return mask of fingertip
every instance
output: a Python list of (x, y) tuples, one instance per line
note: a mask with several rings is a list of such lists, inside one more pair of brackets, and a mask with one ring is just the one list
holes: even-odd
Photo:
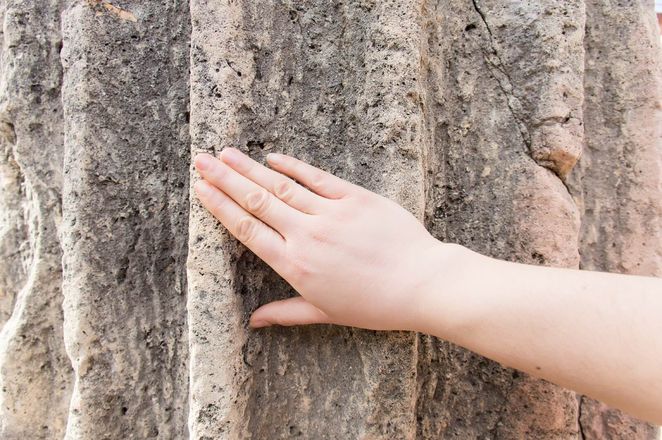
[(277, 325), (282, 326), (288, 326), (331, 323), (331, 321), (325, 313), (310, 303), (300, 296), (290, 298), (271, 302), (263, 305), (254, 311), (250, 319), (250, 326), (254, 328)]
[(267, 162), (271, 165), (279, 165), (283, 163), (285, 156), (281, 154), (277, 153), (268, 153), (266, 157)]
[(272, 324), (268, 322), (263, 320), (252, 320), (252, 318), (249, 322), (249, 326), (254, 329), (268, 327)]
[(241, 151), (236, 148), (232, 147), (225, 147), (219, 155), (219, 158), (228, 165), (232, 165), (242, 158), (243, 154)]
[(194, 165), (197, 170), (202, 171), (208, 169), (211, 165), (211, 161), (213, 161), (214, 157), (207, 153), (198, 153), (194, 158)]
[(272, 325), (270, 322), (263, 317), (260, 317), (261, 313), (260, 314), (260, 309), (262, 309), (262, 307), (260, 307), (253, 313), (249, 320), (249, 326), (253, 328), (258, 328), (267, 327)]

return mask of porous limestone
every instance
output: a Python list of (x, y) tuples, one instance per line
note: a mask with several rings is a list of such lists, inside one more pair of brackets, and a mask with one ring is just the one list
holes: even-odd
[(528, 438), (543, 439), (657, 439), (655, 428), (595, 401), (511, 369), (433, 337), (405, 332), (378, 332), (326, 325), (250, 330), (247, 325), (249, 314), (262, 303), (296, 294), (288, 284), (239, 243), (190, 194), (198, 174), (190, 167), (193, 154), (237, 147), (262, 162), (269, 151), (291, 154), (396, 201), (415, 214), (438, 239), (459, 243), (490, 256), (527, 263), (662, 276), (662, 150), (660, 46), (651, 1), (542, 0), (534, 2), (483, 0), (353, 0), (349, 1), (237, 0), (0, 0), (3, 25), (0, 82), (0, 433), (2, 439), (274, 439), (279, 438), (346, 439)]

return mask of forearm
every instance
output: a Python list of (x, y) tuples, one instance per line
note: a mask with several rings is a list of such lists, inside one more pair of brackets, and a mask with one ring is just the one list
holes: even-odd
[(420, 331), (444, 338), (501, 363), (582, 393), (656, 423), (662, 423), (662, 345), (658, 336), (662, 331), (662, 279), (543, 267), (504, 262), (467, 251), (455, 253), (449, 262), (448, 251), (440, 248), (439, 259), (449, 268), (439, 275), (447, 274), (446, 279), (439, 279), (423, 301), (426, 305), (420, 308)]

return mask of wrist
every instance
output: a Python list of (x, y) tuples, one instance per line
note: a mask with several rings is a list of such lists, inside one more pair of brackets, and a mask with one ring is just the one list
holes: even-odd
[(494, 260), (460, 245), (436, 240), (431, 249), (430, 263), (428, 267), (431, 272), (427, 282), (419, 293), (414, 313), (416, 317), (412, 330), (423, 333), (434, 335), (443, 339), (455, 342), (470, 328), (480, 307), (480, 285), (490, 284), (485, 278), (489, 270), (490, 262)]

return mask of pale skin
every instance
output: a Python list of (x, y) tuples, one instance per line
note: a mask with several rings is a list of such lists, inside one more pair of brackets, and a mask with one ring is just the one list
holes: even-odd
[(253, 312), (249, 324), (255, 328), (274, 325), (335, 324), (377, 330), (408, 330), (429, 334), (448, 340), (496, 361), (602, 401), (651, 423), (662, 424), (662, 279), (656, 278), (544, 267), (502, 261), (484, 256), (457, 245), (440, 242), (430, 235), (419, 220), (397, 203), (289, 156), (269, 153), (267, 168), (234, 148), (224, 148), (218, 159), (208, 154), (197, 154), (194, 163), (202, 178), (194, 186), (199, 201), (240, 241), (293, 286), (300, 296), (265, 304)]

